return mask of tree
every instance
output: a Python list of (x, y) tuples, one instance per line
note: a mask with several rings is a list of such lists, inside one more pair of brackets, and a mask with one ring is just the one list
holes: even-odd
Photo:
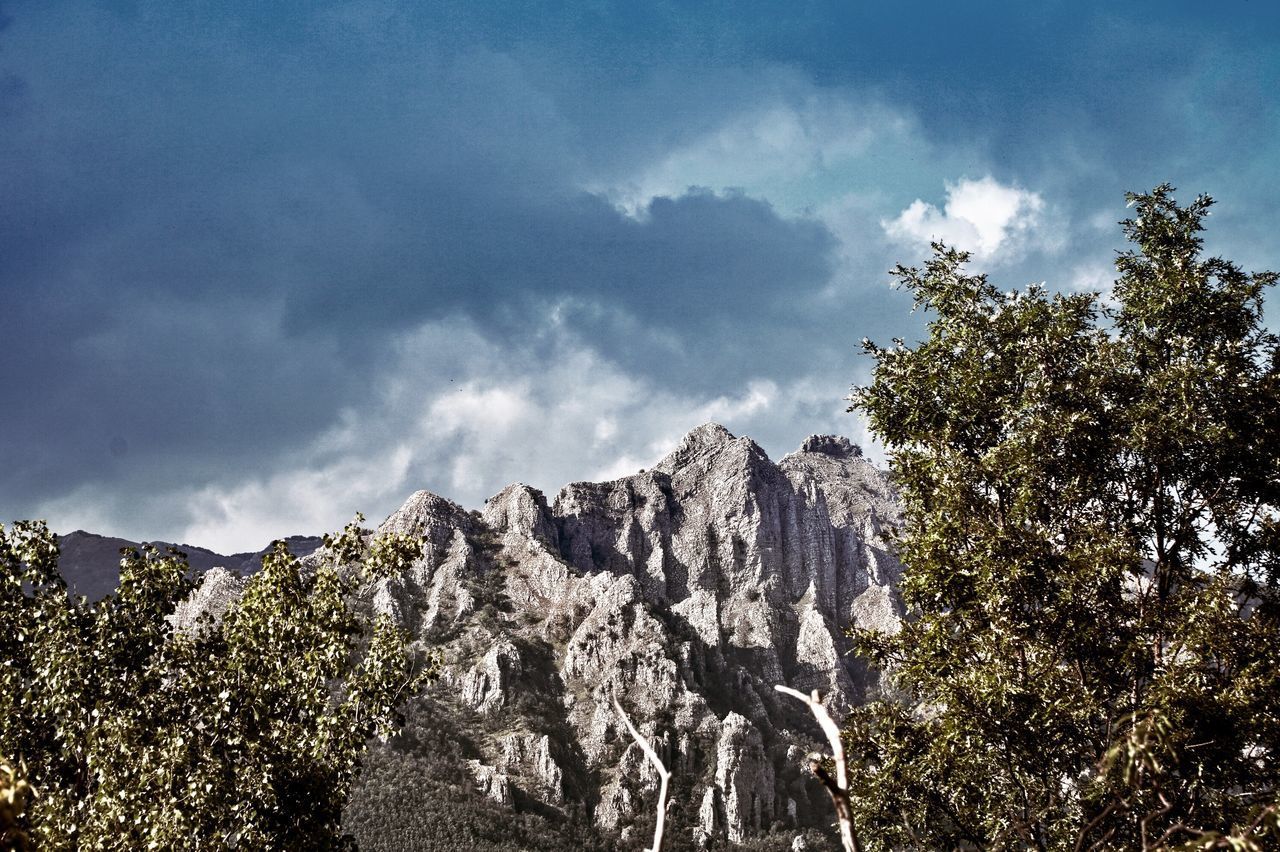
[(32, 796), (32, 789), (26, 779), (24, 769), (20, 766), (16, 768), (6, 763), (0, 763), (0, 852), (28, 852), (31, 848), (29, 835), (23, 827), (28, 806)]
[(847, 725), (855, 822), (867, 848), (1099, 849), (1212, 848), (1233, 832), (1240, 849), (1276, 843), (1275, 805), (1280, 777), (1280, 350), (1263, 323), (1263, 297), (1275, 273), (1247, 274), (1223, 258), (1202, 258), (1201, 227), (1213, 201), (1204, 195), (1182, 208), (1167, 185), (1128, 199), (1136, 214), (1121, 225), (1132, 247), (1118, 255), (1113, 305), (1096, 294), (1050, 294), (1040, 287), (1005, 294), (964, 268), (969, 255), (937, 244), (924, 269), (897, 267), (892, 273), (932, 317), (923, 343), (863, 346), (876, 359), (873, 381), (850, 398), (886, 445), (906, 509), (899, 541), (909, 618), (896, 635), (857, 633), (860, 650), (889, 675), (886, 697), (855, 712)]
[(118, 592), (97, 603), (70, 599), (57, 569), (57, 541), (43, 523), (17, 522), (7, 531), (0, 527), (0, 754), (25, 763), (36, 794), (20, 820), (41, 849), (326, 849), (344, 846), (338, 827), (341, 809), (367, 740), (396, 726), (395, 705), (422, 677), (405, 636), (384, 618), (371, 622), (347, 604), (358, 583), (399, 568), (420, 554), (421, 542), (395, 537), (366, 543), (355, 523), (326, 541), (326, 559), (306, 568), (279, 541), (219, 625), (207, 619), (194, 630), (174, 631), (168, 616), (193, 587), (183, 554), (124, 550)]

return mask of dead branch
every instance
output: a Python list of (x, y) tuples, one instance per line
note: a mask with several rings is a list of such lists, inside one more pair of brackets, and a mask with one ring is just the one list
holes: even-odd
[(831, 797), (838, 820), (844, 852), (861, 852), (861, 847), (853, 823), (845, 756), (839, 728), (821, 702), (820, 694), (816, 689), (809, 695), (783, 685), (776, 685), (775, 690), (801, 700), (808, 706), (831, 745), (835, 773), (834, 777), (824, 769), (820, 760), (811, 758), (810, 767), (813, 774), (821, 781)]
[(638, 731), (616, 698), (614, 697), (613, 706), (635, 741), (640, 746), (646, 757), (654, 766), (660, 778), (660, 783), (653, 846), (649, 852), (660, 852), (662, 846), (668, 800), (668, 789), (670, 774), (652, 746)]

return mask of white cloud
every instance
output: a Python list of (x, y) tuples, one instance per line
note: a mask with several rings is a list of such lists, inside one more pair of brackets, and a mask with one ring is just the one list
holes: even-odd
[(778, 387), (774, 382), (766, 380), (750, 381), (742, 396), (736, 397), (721, 396), (701, 406), (695, 417), (703, 422), (713, 421), (720, 422), (740, 420), (765, 411), (778, 398)]
[[(712, 396), (670, 389), (603, 356), (550, 310), (520, 339), (487, 334), (465, 320), (427, 322), (395, 341), (393, 361), (379, 370), (373, 404), (343, 410), (332, 427), (255, 476), (215, 483), (181, 484), (149, 494), (146, 505), (123, 502), (108, 484), (88, 486), (41, 508), (59, 532), (79, 527), (135, 539), (168, 538), (226, 553), (255, 550), (277, 537), (335, 530), (362, 510), (374, 524), (422, 487), (473, 509), (510, 482), (522, 481), (546, 491), (550, 499), (567, 481), (613, 479), (653, 465), (690, 429), (706, 421), (718, 421), (737, 434), (754, 436), (775, 458), (794, 449), (810, 432), (858, 430), (858, 422), (842, 412), (846, 375), (786, 382), (759, 376)], [(165, 530), (148, 526), (145, 518), (184, 518)]]
[[(377, 405), (344, 411), (333, 428), (286, 457), (272, 470), (237, 481), (176, 486), (150, 495), (148, 505), (123, 505), (108, 486), (87, 487), (42, 508), (41, 513), (60, 531), (80, 528), (137, 539), (162, 537), (227, 553), (257, 550), (276, 537), (336, 530), (360, 510), (375, 524), (415, 490), (425, 488), (473, 509), (510, 482), (523, 481), (553, 495), (570, 481), (615, 479), (654, 465), (691, 428), (707, 421), (720, 422), (736, 434), (754, 436), (775, 459), (794, 449), (809, 432), (843, 432), (858, 438), (859, 422), (843, 412), (844, 375), (786, 383), (759, 377), (721, 395), (702, 396), (665, 389), (651, 379), (631, 373), (563, 330), (548, 332), (557, 338), (555, 345), (541, 350), (484, 335), (464, 324), (430, 323), (401, 340), (399, 361), (382, 372)], [(173, 530), (139, 525), (138, 518), (159, 517), (161, 508), (188, 519)], [(443, 351), (440, 341), (449, 339), (466, 357)]]
[(937, 240), (970, 252), (978, 263), (995, 264), (1016, 260), (1032, 249), (1055, 251), (1061, 246), (1061, 239), (1054, 234), (1046, 215), (1046, 204), (1040, 195), (1013, 185), (1003, 185), (989, 175), (976, 180), (966, 178), (946, 185), (947, 200), (941, 209), (918, 198), (893, 220), (882, 220), (881, 225), (888, 236), (901, 243), (918, 246)]
[(1080, 263), (1069, 272), (1066, 281), (1066, 286), (1070, 291), (1089, 293), (1098, 293), (1103, 304), (1113, 308), (1119, 306), (1113, 295), (1113, 289), (1116, 272), (1113, 264), (1100, 261)]
[(315, 467), (305, 465), (284, 469), (262, 479), (252, 479), (231, 487), (207, 485), (183, 496), (192, 517), (199, 518), (183, 530), (180, 540), (225, 553), (259, 549), (273, 539), (296, 533), (317, 533), (335, 530), (351, 519), (356, 511), (381, 502), (387, 491), (404, 491), (413, 449), (402, 444), (357, 454)]
[(589, 182), (586, 188), (613, 200), (618, 207), (633, 217), (642, 217), (651, 201), (658, 197), (678, 197), (696, 186), (718, 192), (740, 190), (754, 197), (764, 197), (787, 213), (801, 212), (847, 191), (844, 171), (873, 152), (893, 150), (908, 158), (924, 146), (911, 119), (879, 102), (852, 99), (847, 93), (810, 92), (802, 97), (796, 94), (770, 101), (732, 116), (714, 129), (673, 148), (656, 161), (645, 165), (632, 174)]

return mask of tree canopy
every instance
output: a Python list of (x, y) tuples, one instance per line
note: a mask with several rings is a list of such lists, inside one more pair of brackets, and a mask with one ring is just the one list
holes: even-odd
[(57, 571), (57, 540), (43, 523), (17, 522), (0, 537), (0, 754), (27, 767), (35, 798), (26, 797), (13, 836), (30, 835), (40, 849), (327, 849), (345, 846), (339, 826), (342, 805), (368, 739), (396, 726), (396, 704), (426, 672), (401, 632), (385, 619), (370, 619), (348, 604), (356, 585), (375, 575), (397, 569), (420, 554), (420, 541), (394, 537), (367, 542), (356, 524), (329, 538), (317, 564), (303, 566), (280, 541), (218, 624), (207, 618), (194, 629), (175, 630), (169, 617), (193, 587), (183, 554), (125, 550), (116, 593), (97, 603), (70, 598)]
[(850, 398), (885, 444), (906, 510), (899, 541), (909, 618), (896, 635), (858, 633), (859, 649), (887, 673), (886, 694), (854, 714), (847, 725), (855, 818), (866, 848), (1097, 849), (1212, 848), (1230, 835), (1244, 849), (1279, 843), (1276, 815), (1280, 759), (1280, 349), (1263, 322), (1264, 293), (1277, 279), (1204, 254), (1201, 231), (1213, 200), (1203, 196), (1181, 207), (1168, 185), (1128, 197), (1134, 216), (1121, 224), (1131, 246), (1118, 255), (1112, 293), (1050, 293), (1041, 286), (1007, 294), (967, 268), (968, 254), (937, 244), (924, 268), (898, 267), (892, 272), (931, 318), (922, 343), (863, 344), (876, 361), (872, 382)]

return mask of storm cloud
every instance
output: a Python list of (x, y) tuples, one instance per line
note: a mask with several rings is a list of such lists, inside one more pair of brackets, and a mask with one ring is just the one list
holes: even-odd
[[(0, 516), (47, 516), (56, 526), (238, 549), (261, 547), (261, 536), (318, 531), (361, 509), (375, 516), (421, 486), (473, 504), (515, 478), (551, 489), (570, 479), (617, 474), (652, 462), (686, 428), (716, 418), (784, 453), (811, 431), (862, 432), (840, 398), (865, 372), (855, 341), (919, 331), (906, 296), (887, 287), (887, 267), (920, 258), (929, 235), (990, 237), (982, 215), (997, 216), (1000, 236), (975, 248), (1014, 285), (1058, 274), (1063, 286), (1097, 278), (1115, 247), (1121, 192), (1166, 179), (1236, 197), (1234, 238), (1258, 265), (1274, 264), (1274, 251), (1255, 248), (1268, 202), (1257, 176), (1275, 163), (1276, 61), (1245, 18), (1172, 13), (1160, 21), (1052, 4), (1041, 14), (935, 12), (953, 33), (913, 30), (903, 14), (837, 5), (750, 4), (721, 9), (712, 4), (419, 4), (387, 0), (272, 3), (22, 0), (0, 4), (0, 131)], [(1249, 147), (1221, 129), (1227, 121), (1260, 144)], [(1200, 152), (1223, 151), (1242, 178)], [(1049, 44), (1055, 32), (1075, 40), (1072, 51)], [(998, 210), (978, 210), (983, 199), (1015, 200)]]

